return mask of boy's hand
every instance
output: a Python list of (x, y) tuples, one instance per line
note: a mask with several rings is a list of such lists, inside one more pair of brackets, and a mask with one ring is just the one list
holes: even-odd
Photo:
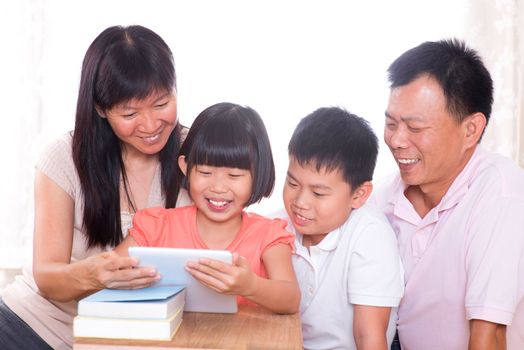
[(256, 277), (252, 271), (246, 259), (237, 253), (233, 253), (233, 260), (231, 264), (212, 259), (201, 258), (198, 262), (188, 262), (186, 269), (194, 278), (210, 288), (220, 293), (232, 295), (239, 295), (245, 297), (250, 296), (255, 289)]

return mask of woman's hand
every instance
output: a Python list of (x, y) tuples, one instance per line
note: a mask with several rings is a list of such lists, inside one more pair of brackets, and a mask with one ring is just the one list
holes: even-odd
[(90, 289), (95, 290), (106, 288), (123, 289), (137, 289), (147, 287), (158, 280), (160, 276), (155, 269), (146, 267), (138, 268), (138, 262), (136, 258), (128, 257), (124, 257), (112, 251), (108, 251), (90, 257), (81, 262), (85, 267), (86, 274), (82, 274), (77, 282), (82, 284)]
[(71, 252), (73, 247), (74, 203), (72, 198), (53, 181), (37, 169), (35, 181), (35, 228), (33, 244), (33, 274), (41, 295), (49, 299), (65, 302), (79, 299), (102, 288), (140, 288), (148, 286), (158, 278), (156, 272), (146, 268), (136, 268), (138, 262), (132, 258), (119, 256), (116, 252), (104, 252), (76, 262), (71, 262)]
[[(112, 251), (107, 251), (70, 264), (56, 263), (50, 263), (46, 264), (45, 271), (42, 267), (40, 274), (49, 276), (45, 281), (50, 281), (51, 276), (54, 276), (55, 283), (47, 283), (44, 288), (40, 286), (40, 292), (47, 298), (59, 301), (63, 301), (78, 300), (85, 296), (104, 288), (125, 289), (137, 289), (147, 287), (161, 278), (155, 269), (148, 267), (137, 268), (138, 262), (135, 258), (127, 257), (123, 257)], [(60, 286), (68, 286), (65, 289)]]
[(246, 259), (237, 253), (233, 253), (233, 259), (231, 264), (212, 259), (201, 258), (198, 262), (188, 262), (186, 269), (193, 277), (203, 284), (216, 291), (223, 294), (238, 295), (248, 298), (253, 294), (256, 289), (257, 276), (253, 273)]

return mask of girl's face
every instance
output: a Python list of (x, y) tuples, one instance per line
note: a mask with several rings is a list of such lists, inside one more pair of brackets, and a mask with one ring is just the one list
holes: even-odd
[(124, 152), (128, 155), (132, 154), (141, 155), (154, 155), (161, 151), (166, 144), (171, 134), (177, 123), (177, 105), (175, 93), (171, 91), (169, 92), (157, 92), (153, 93), (148, 97), (142, 100), (133, 99), (112, 108), (104, 113), (110, 125), (117, 137), (121, 140)]
[[(191, 197), (201, 214), (208, 220), (217, 223), (233, 222), (235, 220), (241, 220), (241, 213), (249, 199), (252, 192), (252, 177), (249, 170), (225, 167), (219, 167), (204, 165), (195, 165), (191, 170), (189, 174), (189, 192)], [(181, 157), (180, 165), (183, 172), (187, 174), (187, 166), (184, 158)]]

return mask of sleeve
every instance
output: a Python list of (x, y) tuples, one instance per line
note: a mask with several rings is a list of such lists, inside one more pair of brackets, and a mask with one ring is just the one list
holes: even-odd
[(473, 217), (468, 224), (470, 233), (466, 248), (465, 266), (467, 278), (465, 301), (466, 314), (467, 320), (480, 319), (507, 325), (511, 324), (512, 319), (520, 301), (524, 298), (523, 291), (519, 291), (519, 284), (523, 286), (523, 279), (522, 262), (524, 258), (524, 199), (508, 196), (502, 197), (494, 194), (482, 201), (483, 210)]
[(287, 221), (283, 219), (275, 218), (270, 220), (269, 221), (268, 225), (267, 233), (262, 240), (262, 246), (261, 253), (266, 249), (274, 245), (281, 243), (289, 245), (293, 253), (295, 252), (294, 243), (295, 237), (293, 233), (286, 231)]
[(36, 168), (48, 177), (73, 198), (75, 199), (76, 191), (80, 189), (80, 185), (77, 172), (72, 157), (72, 136), (68, 134), (63, 137), (56, 139), (49, 144), (40, 155), (36, 165)]
[(129, 235), (136, 241), (139, 246), (164, 246), (162, 242), (164, 238), (164, 233), (168, 228), (168, 209), (160, 207), (153, 208), (150, 208), (138, 211), (134, 216), (132, 226), (129, 230)]
[(360, 231), (354, 247), (350, 252), (347, 283), (348, 297), (349, 303), (353, 304), (392, 307), (398, 306), (403, 295), (404, 286), (403, 273), (396, 237), (391, 227), (384, 221), (376, 220), (368, 224)]

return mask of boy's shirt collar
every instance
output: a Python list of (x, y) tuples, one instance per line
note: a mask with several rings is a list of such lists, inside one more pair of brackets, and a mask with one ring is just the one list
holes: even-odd
[[(340, 240), (341, 236), (341, 232), (340, 227), (327, 234), (322, 241), (315, 246), (316, 248), (327, 252), (335, 250)], [(299, 251), (298, 247), (307, 251), (307, 248), (302, 244), (303, 240), (303, 235), (296, 232), (296, 240), (297, 252)]]

